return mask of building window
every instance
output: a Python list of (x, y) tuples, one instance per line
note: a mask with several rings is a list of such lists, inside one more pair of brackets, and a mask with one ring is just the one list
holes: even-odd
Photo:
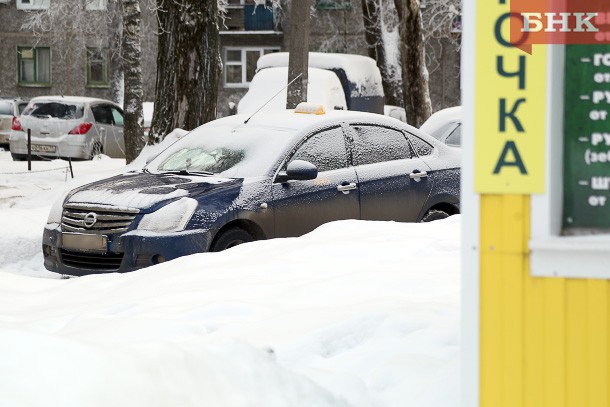
[(107, 57), (108, 51), (103, 49), (95, 48), (87, 48), (87, 86), (92, 87), (108, 87)]
[(29, 10), (33, 10), (48, 9), (50, 4), (50, 0), (17, 0), (16, 3), (17, 9)]
[(266, 54), (279, 51), (279, 48), (224, 48), (224, 62), (225, 66), (224, 73), (224, 81), (225, 87), (248, 87), (256, 71), (257, 63), (259, 57)]
[(351, 10), (352, 8), (351, 0), (315, 0), (315, 8), (319, 10)]
[(85, 0), (85, 4), (86, 10), (106, 10), (107, 6), (107, 0)]
[(51, 82), (51, 52), (49, 47), (38, 47), (34, 48), (24, 47), (18, 47), (18, 77), (20, 85), (27, 85), (50, 86)]

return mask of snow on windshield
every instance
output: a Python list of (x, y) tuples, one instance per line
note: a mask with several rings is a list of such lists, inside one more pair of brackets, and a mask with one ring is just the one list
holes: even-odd
[[(286, 109), (287, 93), (286, 87), (288, 79), (288, 68), (282, 67), (263, 69), (255, 75), (246, 94), (238, 103), (238, 114), (252, 114), (267, 103), (260, 111), (281, 111)], [(324, 105), (326, 112), (338, 108), (346, 111), (347, 105), (341, 83), (336, 75), (330, 71), (314, 68), (309, 68), (308, 74), (307, 101)]]
[(237, 178), (264, 176), (271, 170), (290, 143), (296, 130), (261, 127), (246, 124), (234, 126), (204, 126), (190, 133), (182, 139), (171, 146), (152, 161), (146, 168), (153, 173), (182, 170), (195, 172), (200, 171), (207, 171), (224, 177)]

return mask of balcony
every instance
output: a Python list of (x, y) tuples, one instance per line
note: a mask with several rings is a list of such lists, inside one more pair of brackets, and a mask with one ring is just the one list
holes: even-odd
[(272, 7), (258, 6), (254, 4), (246, 4), (242, 6), (229, 6), (227, 9), (227, 14), (225, 20), (225, 29), (229, 31), (273, 31), (276, 29), (274, 12)]

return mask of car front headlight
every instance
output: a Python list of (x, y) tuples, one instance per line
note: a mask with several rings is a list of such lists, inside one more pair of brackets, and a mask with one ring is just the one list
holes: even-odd
[(50, 210), (49, 215), (47, 220), (47, 224), (52, 224), (56, 223), (57, 224), (61, 223), (63, 214), (63, 204), (67, 196), (71, 192), (68, 190), (63, 192), (59, 198), (55, 201)]
[(195, 199), (185, 197), (164, 206), (153, 213), (144, 215), (139, 223), (137, 229), (155, 232), (176, 232), (184, 230), (184, 229), (194, 213), (198, 204)]

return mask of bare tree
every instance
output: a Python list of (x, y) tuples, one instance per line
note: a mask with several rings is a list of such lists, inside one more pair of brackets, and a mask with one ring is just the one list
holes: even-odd
[[(424, 33), (426, 46), (426, 65), (431, 77), (434, 72), (441, 70), (440, 76), (444, 76), (444, 71), (448, 69), (459, 75), (460, 69), (460, 65), (459, 58), (451, 58), (447, 52), (454, 53), (459, 52), (461, 45), (461, 1), (457, 0), (426, 0), (426, 6), (423, 12)], [(441, 91), (440, 100), (434, 100), (435, 104), (445, 106), (445, 86), (441, 83)]]
[(122, 50), (124, 79), (124, 133), (126, 162), (129, 163), (137, 157), (145, 144), (143, 129), (143, 111), (142, 107), (143, 99), (141, 55), (141, 13), (139, 0), (122, 0), (123, 20)]
[(172, 0), (157, 0), (157, 12), (160, 32), (158, 42), (157, 71), (155, 106), (149, 139), (149, 143), (156, 143), (176, 127), (190, 130), (216, 118), (218, 91), (218, 81), (220, 77), (221, 67), (219, 44), (219, 7), (217, 1), (187, 0), (176, 1)]
[(401, 63), (404, 105), (407, 116), (407, 122), (418, 127), (431, 115), (432, 111), (428, 82), (428, 73), (425, 62), (425, 49), (422, 16), (418, 0), (394, 0), (397, 14), (400, 22), (399, 29), (400, 39), (399, 46), (401, 54)]
[(457, 0), (426, 0), (425, 17), (423, 21), (423, 26), (425, 39), (436, 38), (441, 38), (446, 39), (459, 50), (461, 45), (461, 16), (462, 10), (461, 1)]
[(289, 52), (288, 83), (295, 81), (288, 89), (287, 96), (286, 108), (291, 109), (295, 108), (299, 102), (307, 101), (308, 68), (309, 54), (310, 12), (311, 5), (313, 0), (300, 0), (291, 3), (291, 8)]
[(396, 47), (397, 39), (398, 22), (396, 15), (393, 11), (393, 5), (388, 4), (388, 0), (361, 0), (362, 6), (365, 33), (365, 37), (368, 47), (368, 52), (370, 57), (376, 60), (381, 73), (385, 97), (385, 104), (402, 106), (404, 102), (402, 94), (400, 68), (398, 54)]

